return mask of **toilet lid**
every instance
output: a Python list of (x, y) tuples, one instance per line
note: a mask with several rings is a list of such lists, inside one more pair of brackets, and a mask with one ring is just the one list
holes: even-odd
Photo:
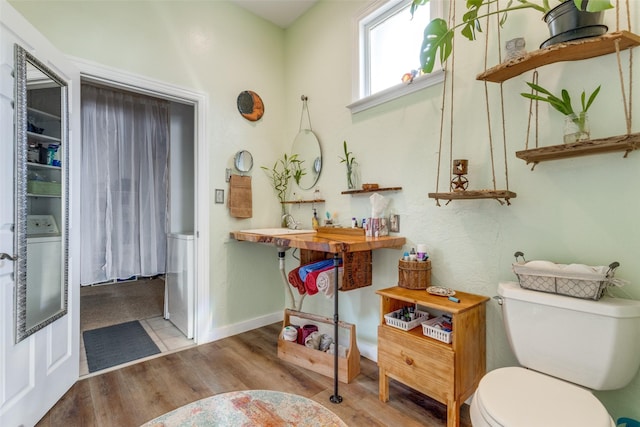
[(493, 426), (544, 427), (561, 426), (570, 426), (609, 427), (613, 424), (611, 418), (602, 404), (588, 391), (572, 384), (521, 367), (508, 367), (494, 370), (483, 377), (477, 389), (475, 398), (486, 421)]

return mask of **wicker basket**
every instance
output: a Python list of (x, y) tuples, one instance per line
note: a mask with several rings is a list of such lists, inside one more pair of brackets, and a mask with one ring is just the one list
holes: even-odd
[(398, 282), (399, 287), (410, 289), (427, 289), (431, 284), (431, 260), (421, 261), (408, 261), (400, 260), (398, 268), (399, 269)]
[(614, 262), (607, 267), (601, 266), (597, 267), (581, 266), (591, 270), (591, 273), (578, 273), (567, 268), (569, 266), (542, 261), (532, 261), (525, 263), (513, 263), (513, 270), (518, 278), (519, 283), (522, 288), (585, 299), (598, 300), (602, 297), (607, 286), (614, 282), (613, 276), (620, 263)]

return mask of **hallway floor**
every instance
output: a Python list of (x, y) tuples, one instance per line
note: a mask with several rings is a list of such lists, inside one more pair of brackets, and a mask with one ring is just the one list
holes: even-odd
[[(119, 283), (110, 285), (90, 286), (81, 288), (80, 372), (80, 378), (95, 375), (153, 358), (195, 345), (192, 339), (187, 339), (185, 335), (169, 321), (164, 319), (163, 315), (164, 307), (164, 280), (161, 276), (155, 278)], [(159, 354), (93, 373), (89, 373), (87, 361), (82, 334), (84, 331), (127, 322), (138, 319), (142, 325), (161, 351)]]

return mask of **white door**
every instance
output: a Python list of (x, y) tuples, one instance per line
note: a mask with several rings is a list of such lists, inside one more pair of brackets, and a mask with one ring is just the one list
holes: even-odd
[[(70, 233), (68, 303), (68, 314), (16, 344), (14, 330), (14, 262), (0, 259), (0, 427), (33, 426), (77, 380), (79, 375), (79, 286), (77, 262), (78, 237), (71, 226)], [(14, 60), (14, 43), (19, 44), (68, 82), (70, 117), (69, 124), (70, 186), (70, 225), (79, 216), (75, 196), (78, 186), (74, 165), (78, 165), (79, 151), (79, 115), (72, 109), (79, 105), (79, 71), (67, 60), (17, 12), (4, 0), (0, 1), (0, 216), (0, 252), (14, 254), (14, 236), (12, 228), (14, 221), (13, 187), (14, 165), (13, 105), (14, 97), (14, 83), (12, 75)]]

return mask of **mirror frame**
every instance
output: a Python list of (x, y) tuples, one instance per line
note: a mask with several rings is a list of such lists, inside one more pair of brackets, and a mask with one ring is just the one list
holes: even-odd
[[(14, 274), (16, 291), (14, 308), (15, 318), (15, 343), (19, 342), (68, 313), (68, 277), (69, 185), (68, 108), (68, 84), (52, 70), (19, 45), (15, 43), (14, 56), (15, 105), (14, 111), (15, 146), (14, 185), (14, 206), (15, 210), (14, 241), (17, 257)], [(60, 124), (61, 128), (60, 143), (63, 148), (62, 171), (62, 181), (63, 189), (61, 197), (63, 222), (61, 233), (62, 255), (63, 259), (61, 279), (62, 295), (61, 309), (37, 324), (27, 328), (27, 172), (27, 85), (27, 68), (30, 63), (60, 87), (61, 109)]]
[[(234, 161), (234, 165), (237, 170), (242, 173), (247, 173), (251, 171), (253, 167), (253, 157), (251, 153), (247, 150), (240, 150), (235, 154)], [(249, 162), (249, 165), (244, 164)]]
[[(317, 184), (322, 170), (322, 149), (317, 135), (310, 129), (301, 129), (296, 135), (293, 142), (291, 150), (291, 154), (297, 154), (299, 159), (303, 162), (302, 167), (306, 173), (297, 184), (300, 189), (305, 190), (310, 190)], [(314, 148), (311, 158), (303, 158), (302, 155), (303, 152), (299, 149), (301, 144), (315, 142), (317, 149)], [(309, 140), (311, 135), (315, 141)], [(303, 154), (309, 154), (307, 152)]]

